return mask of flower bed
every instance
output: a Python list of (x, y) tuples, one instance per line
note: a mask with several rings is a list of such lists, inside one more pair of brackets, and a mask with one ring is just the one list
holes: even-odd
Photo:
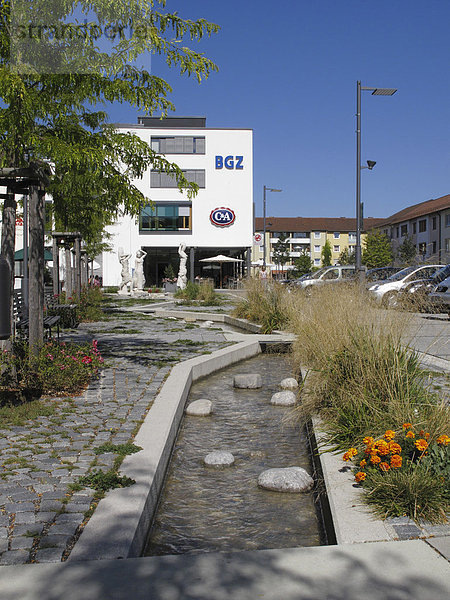
[(369, 435), (363, 438), (364, 447), (352, 447), (344, 453), (343, 460), (354, 462), (355, 482), (363, 487), (366, 501), (374, 506), (375, 510), (384, 517), (410, 516), (416, 519), (425, 519), (433, 522), (446, 521), (446, 514), (450, 509), (450, 456), (449, 447), (450, 437), (446, 434), (440, 434), (431, 440), (430, 433), (421, 429), (417, 431), (411, 423), (404, 423), (401, 431), (387, 430), (382, 437), (375, 439)]

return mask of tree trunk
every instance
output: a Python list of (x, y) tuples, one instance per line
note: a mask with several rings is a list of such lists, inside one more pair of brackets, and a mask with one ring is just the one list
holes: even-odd
[(30, 204), (29, 208), (30, 216), (30, 247), (29, 270), (29, 341), (30, 351), (36, 355), (43, 343), (44, 337), (44, 325), (43, 321), (44, 301), (44, 229), (45, 225), (44, 218), (44, 200), (45, 192), (36, 186), (30, 186)]
[[(16, 212), (17, 205), (14, 194), (8, 187), (7, 192), (7, 197), (4, 201), (2, 219), (1, 253), (9, 263), (11, 275), (10, 282), (10, 305), (11, 325), (13, 325), (13, 303), (14, 281), (14, 264), (15, 242)], [(11, 340), (6, 340), (1, 343), (1, 350), (11, 349)], [(10, 330), (13, 331), (13, 326)]]
[(72, 265), (71, 258), (72, 260), (70, 246), (65, 246), (65, 281), (66, 301), (68, 301), (68, 298), (72, 296), (73, 290), (73, 284)]

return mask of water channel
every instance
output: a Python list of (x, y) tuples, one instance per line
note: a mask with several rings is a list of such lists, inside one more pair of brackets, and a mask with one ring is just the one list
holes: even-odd
[[(157, 555), (199, 552), (248, 550), (319, 545), (325, 542), (313, 492), (302, 494), (289, 494), (263, 490), (256, 485), (259, 474), (266, 469), (276, 467), (299, 466), (312, 473), (306, 434), (300, 430), (292, 408), (270, 405), (271, 396), (280, 389), (279, 384), (282, 379), (291, 375), (286, 354), (261, 354), (256, 357), (213, 374), (193, 385), (187, 403), (205, 397), (213, 402), (213, 414), (207, 417), (185, 416), (174, 449), (159, 507), (150, 532), (145, 555)], [(257, 390), (233, 389), (233, 376), (241, 373), (261, 373), (264, 387)], [(205, 455), (215, 450), (227, 450), (236, 457), (232, 467), (207, 467), (203, 462)]]

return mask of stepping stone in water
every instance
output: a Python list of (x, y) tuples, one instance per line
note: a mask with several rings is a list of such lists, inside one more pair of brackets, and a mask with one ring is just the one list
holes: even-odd
[(292, 378), (284, 378), (280, 383), (280, 387), (283, 389), (290, 390), (297, 389), (298, 387), (298, 383), (296, 379)]
[(278, 392), (273, 395), (271, 399), (271, 404), (275, 405), (284, 406), (292, 406), (296, 404), (297, 399), (295, 393), (291, 391), (281, 391), (283, 392)]
[(194, 401), (189, 404), (186, 409), (186, 414), (193, 416), (209, 416), (212, 412), (212, 401), (205, 399), (201, 399)]
[(204, 463), (209, 466), (230, 466), (234, 463), (235, 459), (232, 453), (225, 451), (215, 451), (208, 454), (204, 459)]
[(262, 387), (262, 379), (260, 374), (241, 374), (239, 375), (235, 375), (233, 385), (235, 388), (246, 389), (256, 389)]
[(293, 466), (285, 468), (275, 468), (269, 469), (261, 473), (258, 479), (258, 486), (268, 490), (289, 493), (298, 493), (307, 492), (313, 488), (314, 481), (306, 471), (302, 467)]

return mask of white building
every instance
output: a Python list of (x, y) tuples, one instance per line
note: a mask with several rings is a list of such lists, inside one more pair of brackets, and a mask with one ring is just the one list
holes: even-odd
[(175, 180), (165, 174), (150, 170), (134, 183), (154, 204), (142, 207), (139, 218), (124, 215), (117, 224), (107, 229), (112, 235), (113, 251), (103, 254), (103, 286), (117, 286), (121, 281), (121, 266), (118, 259), (119, 249), (130, 256), (130, 271), (134, 266), (136, 251), (142, 248), (147, 254), (144, 264), (146, 286), (160, 285), (168, 266), (177, 274), (179, 263), (178, 246), (184, 242), (188, 256), (188, 278), (205, 277), (218, 273), (218, 269), (198, 261), (220, 254), (241, 259), (245, 262), (223, 265), (223, 274), (233, 276), (244, 274), (249, 266), (253, 231), (253, 192), (252, 188), (253, 170), (252, 130), (207, 128), (205, 117), (170, 117), (162, 119), (155, 117), (140, 117), (138, 125), (117, 125), (120, 131), (138, 135), (171, 162), (175, 162), (185, 173), (188, 179), (197, 183), (199, 187), (198, 194), (189, 201), (187, 193), (178, 191)]

